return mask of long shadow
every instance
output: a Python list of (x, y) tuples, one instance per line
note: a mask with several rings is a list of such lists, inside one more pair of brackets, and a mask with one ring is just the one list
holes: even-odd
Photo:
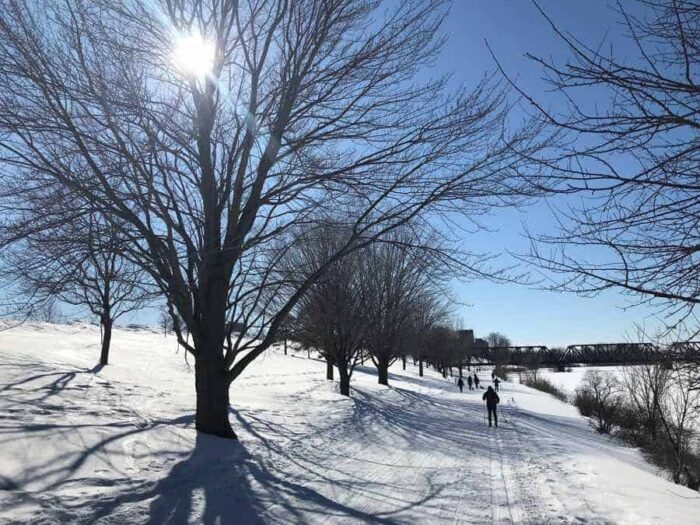
[(195, 498), (202, 497), (204, 506), (200, 523), (216, 525), (260, 523), (264, 508), (255, 498), (245, 474), (245, 465), (251, 460), (245, 449), (238, 441), (225, 440), (200, 434), (196, 438), (194, 450), (190, 456), (174, 466), (166, 477), (157, 483), (152, 493), (155, 497), (149, 508), (148, 523), (157, 524), (173, 523), (177, 524), (190, 522), (198, 502)]
[(489, 450), (489, 442), (479, 433), (475, 432), (473, 426), (481, 424), (481, 406), (461, 403), (457, 401), (394, 387), (390, 387), (393, 395), (389, 400), (370, 395), (359, 389), (353, 391), (354, 412), (352, 418), (352, 428), (370, 435), (374, 428), (394, 436), (403, 447), (432, 449), (438, 446), (457, 457), (463, 457), (466, 450), (471, 454), (486, 454)]
[(390, 518), (372, 514), (340, 503), (312, 488), (305, 477), (277, 468), (250, 454), (240, 442), (198, 434), (192, 454), (176, 464), (164, 478), (154, 484), (136, 484), (116, 497), (93, 502), (90, 522), (109, 516), (118, 516), (124, 511), (150, 500), (147, 524), (181, 524), (196, 521), (208, 525), (237, 525), (286, 522), (291, 523), (308, 522), (311, 514), (322, 520), (337, 517), (349, 518), (362, 523), (390, 524), (397, 523)]
[[(318, 514), (324, 517), (338, 517), (351, 518), (366, 523), (388, 524), (396, 523), (394, 516), (421, 505), (438, 496), (445, 486), (430, 484), (431, 489), (423, 498), (408, 502), (398, 499), (394, 507), (385, 511), (370, 513), (332, 499), (315, 490), (312, 486), (331, 487), (347, 495), (361, 493), (370, 498), (374, 495), (386, 496), (381, 489), (386, 487), (384, 483), (370, 480), (371, 476), (365, 477), (357, 472), (345, 472), (341, 467), (347, 459), (368, 464), (382, 464), (362, 458), (348, 458), (339, 451), (327, 447), (322, 450), (305, 446), (310, 434), (324, 434), (337, 425), (333, 425), (327, 429), (319, 428), (309, 433), (297, 434), (275, 425), (278, 434), (292, 439), (283, 446), (263, 436), (257, 429), (269, 428), (263, 419), (234, 412), (237, 422), (271, 453), (271, 460), (267, 461), (263, 455), (245, 456), (245, 467), (249, 478), (255, 480), (259, 494), (264, 494), (262, 500), (266, 505), (275, 505), (294, 517), (292, 523), (308, 521), (310, 514)], [(275, 515), (271, 522), (278, 522), (281, 516)], [(372, 468), (363, 471), (370, 474)]]

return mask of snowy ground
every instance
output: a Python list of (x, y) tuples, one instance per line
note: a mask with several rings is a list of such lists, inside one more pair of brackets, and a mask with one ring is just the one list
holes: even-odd
[[(547, 379), (567, 393), (573, 394), (578, 386), (582, 384), (585, 373), (590, 370), (596, 370), (606, 373), (612, 373), (622, 380), (626, 366), (575, 366), (570, 369), (570, 372), (560, 372), (553, 368), (547, 367), (540, 368), (537, 375)], [(518, 380), (519, 375), (515, 372), (513, 375), (514, 380)]]
[(700, 524), (700, 495), (663, 479), (634, 451), (594, 435), (572, 407), (518, 384), (502, 383), (501, 427), (493, 430), (485, 426), (481, 392), (459, 393), (453, 383), (430, 372), (420, 379), (411, 366), (405, 373), (396, 366), (391, 376), (392, 388), (379, 387), (370, 368), (356, 372), (350, 400), (337, 394), (336, 385), (326, 381), (323, 362), (271, 352), (256, 362), (232, 388), (232, 421), (241, 441), (233, 443), (195, 434), (192, 421), (193, 375), (172, 340), (155, 333), (120, 330), (114, 335), (113, 364), (96, 370), (99, 336), (96, 327), (31, 325), (0, 333), (0, 522), (149, 523), (443, 523), (647, 523)]

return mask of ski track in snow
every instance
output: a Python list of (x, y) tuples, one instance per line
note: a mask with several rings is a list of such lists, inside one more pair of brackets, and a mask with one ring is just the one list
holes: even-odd
[(0, 333), (0, 523), (266, 523), (354, 523), (587, 524), (700, 523), (700, 497), (638, 467), (639, 455), (594, 434), (571, 407), (520, 385), (502, 382), (499, 428), (487, 427), (480, 390), (459, 394), (454, 384), (429, 371), (420, 379), (414, 370), (391, 369), (391, 388), (379, 386), (370, 368), (360, 368), (353, 374), (351, 399), (337, 395), (336, 387), (325, 379), (324, 363), (271, 351), (253, 365), (232, 387), (232, 423), (241, 441), (229, 442), (194, 433), (191, 412), (194, 402), (191, 370), (172, 351), (172, 342), (151, 333), (116, 332), (111, 365), (101, 370), (90, 366), (96, 354), (95, 329), (46, 328)]

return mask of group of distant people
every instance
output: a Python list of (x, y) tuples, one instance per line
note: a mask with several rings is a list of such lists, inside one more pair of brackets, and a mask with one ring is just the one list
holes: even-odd
[[(467, 376), (467, 385), (469, 390), (479, 390), (480, 379), (475, 371), (472, 376), (471, 374)], [(497, 393), (499, 390), (500, 380), (495, 374), (495, 372), (492, 372), (492, 380), (494, 384), (495, 390)], [(462, 377), (459, 377), (457, 384), (461, 392), (463, 392), (464, 382)]]
[[(499, 390), (500, 380), (496, 375), (494, 370), (491, 375), (494, 386), (488, 386), (482, 397), (486, 404), (489, 426), (492, 426), (492, 419), (496, 427), (498, 427), (497, 405), (501, 401), (497, 393)], [(478, 390), (479, 386), (480, 380), (476, 372), (472, 374), (467, 375), (467, 385), (469, 390)], [(463, 378), (460, 376), (457, 382), (460, 392), (463, 392), (464, 382)]]

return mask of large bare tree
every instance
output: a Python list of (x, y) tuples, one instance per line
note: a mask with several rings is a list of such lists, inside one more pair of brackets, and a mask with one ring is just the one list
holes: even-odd
[[(5, 211), (22, 204), (27, 193), (55, 186), (65, 187), (118, 224), (129, 243), (129, 258), (146, 270), (182, 320), (192, 342), (179, 335), (181, 344), (195, 356), (196, 429), (224, 437), (236, 437), (228, 421), (230, 383), (276, 339), (276, 332), (300, 297), (334, 262), (363, 244), (357, 239), (379, 238), (398, 226), (426, 214), (459, 212), (475, 222), (495, 206), (511, 205), (534, 193), (537, 185), (526, 177), (527, 161), (539, 147), (539, 128), (528, 123), (513, 132), (507, 121), (507, 94), (487, 78), (473, 89), (447, 90), (447, 77), (432, 77), (428, 70), (443, 43), (438, 29), (447, 13), (447, 1), (292, 0), (156, 0), (148, 2), (125, 0), (4, 0), (0, 24), (0, 85), (1, 181), (22, 177), (24, 190), (7, 194), (2, 204)], [(353, 233), (331, 258), (280, 302), (273, 270), (286, 251), (279, 245), (291, 229), (330, 209), (341, 214)], [(233, 326), (245, 327), (235, 336)]]

